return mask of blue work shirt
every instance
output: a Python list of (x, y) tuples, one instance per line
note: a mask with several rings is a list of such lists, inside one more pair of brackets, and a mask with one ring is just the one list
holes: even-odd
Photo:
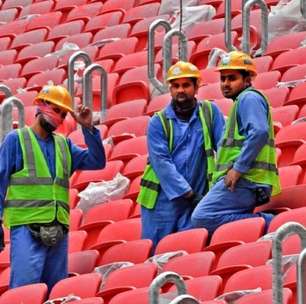
[[(88, 149), (83, 149), (75, 145), (68, 138), (67, 141), (71, 153), (72, 167), (71, 174), (76, 170), (88, 170), (101, 169), (105, 167), (105, 154), (103, 145), (100, 136), (100, 131), (94, 127), (92, 131), (83, 127), (82, 129)], [(8, 133), (0, 147), (0, 215), (3, 216), (3, 205), (5, 198), (11, 175), (16, 172), (21, 170), (23, 166), (22, 150), (19, 141), (18, 135), (16, 130), (14, 130)], [(55, 175), (55, 160), (54, 141), (51, 135), (44, 139), (40, 138), (37, 134), (34, 133), (46, 160), (51, 174), (54, 179)]]
[[(174, 200), (181, 197), (191, 190), (200, 194), (204, 194), (206, 187), (207, 164), (206, 155), (204, 149), (204, 142), (202, 126), (199, 116), (199, 102), (189, 121), (183, 121), (178, 118), (170, 103), (165, 109), (165, 117), (173, 121), (173, 149), (171, 153), (169, 152), (168, 141), (166, 137), (159, 117), (155, 114), (151, 119), (149, 124), (147, 137), (148, 141), (149, 160), (160, 181), (161, 189), (159, 194), (158, 201), (163, 201)], [(212, 141), (213, 147), (216, 151), (218, 143), (222, 137), (224, 129), (224, 118), (217, 106), (212, 103)]]

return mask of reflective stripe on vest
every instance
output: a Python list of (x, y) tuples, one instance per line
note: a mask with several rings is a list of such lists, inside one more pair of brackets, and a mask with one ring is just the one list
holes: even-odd
[(56, 177), (52, 178), (46, 161), (35, 136), (33, 132), (30, 128), (24, 128), (17, 130), (23, 158), (23, 168), (11, 176), (10, 182), (4, 204), (4, 221), (7, 227), (32, 223), (40, 223), (51, 222), (56, 218), (62, 223), (68, 225), (69, 221), (69, 179), (71, 168), (71, 158), (69, 149), (65, 137), (58, 135), (53, 135), (55, 151)]
[[(199, 109), (199, 115), (202, 126), (203, 136), (203, 142), (205, 151), (207, 158), (207, 174), (208, 186), (210, 187), (212, 183), (213, 172), (215, 169), (214, 156), (214, 152), (212, 148), (212, 133), (212, 110), (211, 105), (209, 101), (204, 101)], [(155, 172), (149, 163), (145, 168), (143, 176), (140, 183), (140, 189), (139, 194), (137, 198), (137, 202), (143, 206), (149, 209), (154, 208), (159, 192), (160, 188), (160, 182)], [(166, 137), (168, 141), (169, 152), (171, 152), (173, 148), (173, 123), (171, 119), (167, 119), (163, 111), (160, 111), (155, 114), (158, 115), (160, 120)]]
[[(266, 97), (260, 92), (252, 88), (248, 88), (241, 93), (237, 98), (235, 102), (227, 122), (225, 134), (217, 154), (216, 171), (213, 178), (214, 182), (218, 180), (222, 176), (224, 176), (229, 169), (232, 168), (233, 164), (240, 154), (245, 138), (245, 137), (239, 134), (236, 111), (241, 97), (249, 91), (253, 91), (261, 95), (269, 106), (269, 103)], [(273, 126), (270, 109), (268, 113), (269, 129), (269, 137), (266, 143), (257, 156), (250, 169), (247, 173), (243, 174), (242, 177), (252, 182), (257, 183), (270, 184), (273, 188), (272, 194), (274, 195), (280, 192), (280, 185), (276, 163), (276, 155), (275, 150)]]

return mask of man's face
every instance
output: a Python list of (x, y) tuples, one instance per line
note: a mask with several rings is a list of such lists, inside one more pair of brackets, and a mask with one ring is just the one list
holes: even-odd
[(237, 70), (224, 70), (220, 71), (220, 82), (221, 90), (225, 98), (235, 98), (240, 92), (246, 88), (249, 82), (249, 79), (243, 77), (239, 71)]
[(197, 93), (198, 86), (197, 85), (195, 86), (193, 82), (190, 78), (182, 78), (178, 79), (175, 79), (170, 82), (170, 86), (169, 86), (171, 97), (172, 95), (173, 100), (179, 104), (181, 104), (185, 103), (189, 101), (193, 101), (196, 93)]

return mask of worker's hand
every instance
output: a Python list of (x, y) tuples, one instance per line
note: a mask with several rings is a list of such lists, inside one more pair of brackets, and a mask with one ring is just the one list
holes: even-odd
[(92, 129), (93, 125), (93, 121), (92, 123), (93, 118), (92, 111), (87, 107), (81, 104), (77, 106), (76, 111), (72, 113), (73, 118), (82, 126), (86, 128)]
[(4, 232), (2, 224), (2, 220), (0, 220), (0, 252), (4, 250), (5, 245), (4, 240)]
[(225, 186), (231, 191), (233, 192), (235, 189), (236, 184), (240, 178), (241, 177), (241, 173), (232, 168), (227, 173), (227, 174), (224, 179)]

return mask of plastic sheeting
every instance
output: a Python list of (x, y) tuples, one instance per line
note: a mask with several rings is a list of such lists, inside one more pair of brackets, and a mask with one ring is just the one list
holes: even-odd
[(65, 304), (73, 301), (80, 300), (81, 300), (81, 298), (77, 296), (72, 295), (68, 295), (68, 296), (63, 297), (50, 300), (48, 300), (42, 304)]
[(97, 205), (110, 201), (114, 200), (121, 199), (127, 191), (129, 187), (130, 181), (129, 179), (119, 173), (110, 181), (92, 182), (82, 191), (77, 195), (81, 198), (76, 208), (80, 208), (83, 212), (87, 212), (91, 208)]
[(243, 290), (239, 290), (225, 293), (214, 299), (217, 300), (222, 300), (226, 303), (230, 304), (234, 304), (238, 299), (246, 295), (252, 294), (256, 294), (261, 292), (262, 290), (260, 287), (259, 288), (253, 289)]

